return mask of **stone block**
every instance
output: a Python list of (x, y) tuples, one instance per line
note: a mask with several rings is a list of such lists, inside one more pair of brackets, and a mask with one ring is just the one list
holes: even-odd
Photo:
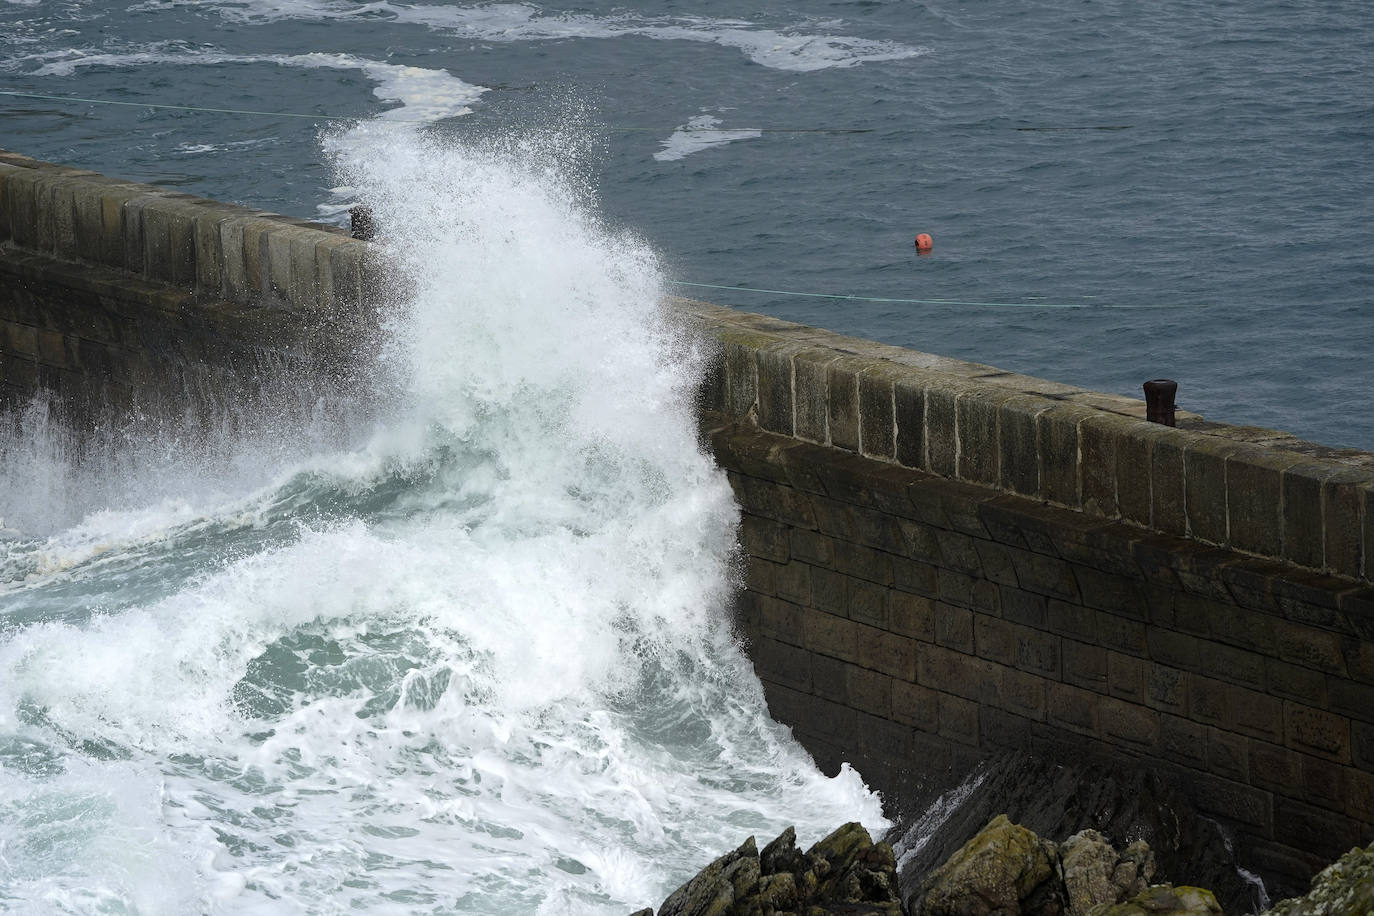
[(1083, 512), (1105, 518), (1116, 518), (1120, 516), (1117, 473), (1119, 445), (1120, 440), (1133, 437), (1140, 423), (1135, 420), (1108, 413), (1102, 413), (1084, 419), (1079, 427), (1081, 458), (1080, 474)]
[(1140, 621), (1108, 613), (1098, 615), (1096, 621), (1097, 643), (1109, 649), (1139, 657), (1145, 657), (1148, 653), (1146, 634), (1146, 624)]
[(1041, 492), (1039, 449), (1037, 437), (1037, 417), (1054, 402), (1035, 396), (1015, 396), (1004, 401), (999, 405), (997, 423), (999, 450), (999, 484), (1002, 488), (1028, 497), (1039, 497)]
[(855, 666), (846, 666), (846, 705), (865, 713), (886, 719), (892, 716), (892, 696), (893, 678), (879, 672)]
[(872, 365), (871, 361), (847, 356), (828, 363), (826, 367), (827, 377), (828, 403), (827, 421), (830, 445), (852, 452), (858, 452), (860, 447), (860, 428), (859, 378), (861, 374)]
[(812, 567), (810, 571), (812, 602), (816, 608), (840, 616), (846, 616), (849, 590), (849, 580), (847, 576), (821, 567)]
[(1003, 669), (999, 666), (956, 650), (928, 644), (921, 644), (916, 647), (916, 681), (926, 687), (984, 704), (997, 705), (1001, 693)]
[(1325, 808), (1345, 812), (1347, 807), (1344, 795), (1346, 787), (1345, 773), (1346, 767), (1302, 753), (1300, 757), (1302, 776), (1302, 797), (1307, 801)]
[(1036, 721), (1002, 710), (990, 707), (979, 707), (980, 733), (984, 745), (988, 747), (1030, 750), (1033, 742), (1033, 731)]
[[(817, 566), (831, 566), (833, 562), (833, 542), (831, 538), (820, 532), (802, 528), (783, 526), (788, 535), (790, 556)], [(813, 499), (813, 510), (815, 504)]]
[(936, 602), (934, 624), (935, 642), (939, 645), (970, 655), (974, 654), (973, 620), (974, 614), (969, 610)]
[(1199, 810), (1220, 820), (1224, 823), (1242, 823), (1268, 836), (1274, 827), (1273, 797), (1269, 792), (1218, 776), (1200, 776), (1194, 780), (1194, 793)]
[(978, 569), (989, 582), (1004, 586), (1016, 587), (1019, 583), (1011, 556), (1007, 548), (994, 542), (975, 539), (972, 544), (978, 556)]
[(801, 607), (781, 599), (765, 595), (756, 595), (755, 600), (756, 630), (764, 636), (787, 644), (800, 646), (804, 644), (803, 615)]
[[(371, 249), (366, 242), (345, 239), (337, 241), (322, 240), (320, 244), (321, 253), (327, 251), (329, 266), (328, 274), (330, 281), (327, 291), (342, 312), (347, 313), (362, 309), (368, 299), (363, 286)], [(716, 409), (725, 410), (727, 406), (725, 399), (726, 373), (724, 349), (720, 347), (712, 362), (718, 364), (719, 383), (721, 394)], [(232, 260), (232, 253), (226, 249), (226, 253)]]
[(978, 706), (975, 702), (947, 694), (940, 693), (937, 700), (939, 724), (938, 733), (941, 737), (966, 745), (975, 747), (979, 745), (979, 723)]
[(1292, 749), (1339, 763), (1349, 764), (1352, 759), (1350, 721), (1345, 717), (1290, 701), (1283, 701), (1283, 723), (1285, 744)]
[(993, 389), (969, 389), (957, 396), (955, 409), (958, 439), (957, 475), (960, 479), (987, 486), (997, 486), (1000, 481), (1000, 447), (998, 437), (998, 418), (1002, 404), (1012, 396), (1010, 392)]
[(794, 407), (794, 435), (807, 441), (823, 444), (828, 443), (828, 366), (838, 358), (838, 354), (832, 350), (819, 348), (806, 348), (796, 352), (791, 361)]
[(1087, 736), (1097, 736), (1099, 732), (1098, 720), (1102, 699), (1098, 694), (1069, 684), (1051, 682), (1046, 685), (1046, 721), (1051, 724), (1075, 733)]
[(1286, 796), (1300, 796), (1302, 792), (1301, 754), (1286, 748), (1263, 740), (1248, 739), (1249, 783), (1260, 788), (1267, 789)]
[(1060, 636), (1018, 625), (1014, 629), (1016, 644), (1016, 667), (1021, 670), (1032, 672), (1057, 680), (1062, 677)]
[(972, 576), (941, 567), (937, 571), (937, 596), (942, 602), (958, 607), (971, 608), (973, 603), (973, 588), (976, 581)]
[(895, 587), (904, 591), (932, 597), (938, 595), (938, 569), (933, 565), (895, 556), (892, 561)]
[[(1332, 712), (1347, 716), (1354, 720), (1374, 723), (1374, 686), (1360, 683), (1341, 677), (1327, 676), (1326, 681), (1326, 690), (1325, 695), (1328, 699), (1325, 708)], [(1322, 697), (1322, 693), (1313, 698), (1298, 698), (1306, 701), (1311, 705), (1317, 705)]]
[(917, 680), (917, 644), (910, 638), (864, 626), (859, 635), (857, 663), (863, 666), (883, 673), (900, 680), (913, 681)]
[(894, 679), (892, 683), (892, 714), (895, 721), (913, 727), (922, 732), (933, 733), (938, 730), (938, 695), (936, 691), (918, 684)]
[(1016, 572), (1018, 583), (1021, 589), (1072, 602), (1080, 601), (1078, 586), (1070, 564), (1056, 558), (1037, 553), (1008, 548), (1008, 553)]
[(1269, 684), (1265, 665), (1271, 660), (1257, 653), (1207, 641), (1199, 641), (1198, 669), (1221, 680), (1262, 691), (1266, 690)]
[(144, 253), (144, 274), (149, 279), (189, 290), (194, 288), (196, 276), (196, 253), (195, 206), (179, 200), (158, 199), (152, 202), (145, 202), (141, 210)]
[(1207, 727), (1201, 724), (1192, 722), (1185, 718), (1161, 712), (1159, 751), (1164, 758), (1195, 768), (1206, 769), (1206, 745)]
[(1205, 616), (1209, 633), (1213, 639), (1231, 645), (1265, 654), (1272, 654), (1277, 641), (1275, 630), (1276, 621), (1268, 615), (1231, 604), (1203, 600), (1185, 602), (1180, 599), (1180, 609), (1188, 608), (1190, 614), (1195, 610)]
[(1301, 461), (1301, 455), (1248, 446), (1227, 456), (1225, 472), (1226, 483), (1227, 527), (1230, 544), (1239, 549), (1272, 557), (1282, 556), (1282, 516), (1281, 511), (1284, 471)]
[(759, 677), (801, 692), (811, 692), (810, 655), (805, 649), (764, 638), (756, 641), (750, 648), (750, 656)]
[(273, 232), (280, 231), (280, 225), (261, 216), (244, 219), (242, 226), (242, 248), (244, 259), (244, 289), (249, 301), (256, 304), (268, 301), (273, 296), (270, 272), (269, 240)]
[(741, 520), (740, 531), (740, 544), (748, 554), (780, 563), (787, 562), (790, 556), (790, 533), (795, 530), (774, 520), (745, 513)]
[(857, 667), (853, 664), (814, 653), (809, 653), (810, 664), (811, 692), (817, 696), (836, 703), (846, 703), (849, 672)]
[(1335, 463), (1314, 460), (1292, 466), (1284, 471), (1282, 484), (1283, 494), (1282, 516), (1283, 558), (1302, 566), (1318, 569), (1324, 565), (1324, 529), (1322, 507), (1322, 492), (1325, 481), (1348, 470)]
[(1374, 774), (1353, 768), (1343, 768), (1342, 773), (1344, 779), (1343, 794), (1345, 811), (1359, 818), (1367, 824), (1374, 822)]
[(1036, 416), (1036, 436), (1039, 467), (1040, 495), (1051, 502), (1076, 509), (1081, 505), (1080, 474), (1080, 425), (1086, 419), (1097, 416), (1097, 412), (1088, 408), (1066, 404), (1054, 404)]
[(948, 569), (963, 573), (980, 576), (982, 572), (982, 560), (973, 538), (961, 533), (937, 531), (940, 565)]
[(1044, 596), (1019, 589), (1002, 588), (1002, 616), (1009, 621), (1029, 627), (1045, 630), (1048, 626), (1048, 601)]
[[(1145, 667), (1145, 703), (1152, 708), (1183, 715), (1189, 714), (1189, 683), (1188, 676), (1185, 672), (1155, 663), (1147, 663)], [(1221, 717), (1213, 716), (1210, 720), (1204, 718), (1203, 721), (1219, 721)]]
[(811, 529), (817, 528), (810, 500), (803, 494), (789, 487), (777, 485), (771, 482), (731, 472), (729, 478), (741, 507), (748, 512), (793, 526)]
[(773, 590), (778, 597), (802, 606), (812, 605), (811, 572), (812, 567), (799, 561), (791, 561), (785, 564), (778, 564), (773, 567)]
[(1107, 741), (1124, 746), (1133, 751), (1153, 751), (1158, 747), (1161, 735), (1160, 713), (1135, 703), (1105, 697), (1100, 700), (1098, 715), (1102, 735)]
[(1035, 673), (1007, 669), (1003, 668), (1000, 698), (1003, 708), (1033, 721), (1042, 722), (1046, 719), (1046, 698), (1047, 684), (1052, 683)]
[(725, 384), (725, 412), (728, 417), (741, 422), (748, 422), (757, 416), (758, 382), (757, 350), (769, 341), (765, 338), (739, 331), (722, 333), (721, 340), (724, 350)]
[(1286, 843), (1314, 854), (1324, 861), (1334, 860), (1360, 843), (1361, 835), (1359, 824), (1352, 819), (1328, 810), (1299, 801), (1279, 797), (1274, 800), (1274, 835)]
[(1117, 652), (1108, 651), (1106, 655), (1108, 692), (1111, 696), (1142, 704), (1146, 703), (1145, 682), (1145, 663), (1142, 659)]
[(289, 286), (285, 296), (293, 309), (320, 318), (324, 316), (326, 303), (322, 299), (320, 280), (318, 270), (318, 242), (324, 234), (314, 230), (301, 228), (294, 230), (289, 238)]
[(1154, 462), (1153, 457), (1157, 441), (1172, 432), (1171, 428), (1156, 424), (1142, 424), (1131, 430), (1129, 435), (1118, 436), (1115, 441), (1115, 458), (1116, 496), (1119, 515), (1124, 520), (1146, 528), (1152, 524), (1152, 478)]
[(902, 367), (884, 362), (876, 362), (860, 374), (858, 381), (859, 407), (860, 453), (865, 456), (887, 461), (894, 460), (896, 432), (894, 394), (894, 383), (904, 372)]
[(1100, 647), (1078, 642), (1070, 639), (1064, 639), (1061, 643), (1063, 675), (1063, 681), (1095, 692), (1104, 694), (1109, 692), (1109, 682), (1107, 652)]
[(935, 637), (935, 624), (936, 602), (928, 597), (895, 590), (889, 593), (889, 628), (893, 633), (925, 642), (933, 642)]
[(893, 558), (890, 554), (847, 541), (837, 540), (834, 544), (835, 559), (834, 564), (837, 571), (886, 586), (893, 585)]
[(893, 385), (895, 433), (895, 458), (899, 464), (912, 468), (925, 469), (929, 467), (926, 455), (925, 422), (925, 401), (926, 381), (908, 372), (895, 380)]
[(1093, 609), (1077, 604), (1051, 599), (1048, 604), (1048, 625), (1051, 632), (1089, 643), (1096, 643), (1096, 619), (1098, 615)]
[(1207, 769), (1217, 775), (1243, 782), (1248, 782), (1250, 772), (1248, 739), (1237, 734), (1210, 726), (1207, 730)]
[(978, 613), (974, 618), (974, 648), (976, 656), (1005, 665), (1014, 665), (1016, 660), (1016, 649), (1014, 625), (1007, 621)]
[(1229, 457), (1246, 449), (1244, 445), (1215, 437), (1195, 434), (1184, 448), (1185, 498), (1189, 534), (1194, 538), (1205, 543), (1221, 545), (1228, 543), (1227, 508), (1226, 462)]
[(1155, 440), (1151, 458), (1151, 524), (1154, 529), (1175, 536), (1185, 536), (1187, 532), (1187, 518), (1185, 497), (1184, 446), (1188, 435), (1180, 430), (1161, 436)]
[(831, 543), (853, 541), (857, 535), (857, 530), (851, 510), (851, 506), (843, 502), (823, 496), (812, 494), (810, 501), (815, 521), (815, 525), (823, 535), (836, 540)]
[(1273, 653), (1286, 662), (1336, 675), (1346, 675), (1340, 636), (1335, 633), (1286, 621), (1274, 621), (1272, 625), (1273, 639)]
[(858, 579), (848, 579), (849, 591), (847, 605), (847, 616), (854, 620), (882, 629), (888, 629), (889, 618), (888, 597), (890, 589), (874, 583)]
[(885, 511), (854, 506), (849, 511), (855, 527), (855, 538), (860, 544), (892, 554), (904, 554), (906, 547), (906, 539), (902, 528), (897, 519)]
[(831, 613), (803, 607), (803, 625), (804, 647), (819, 654), (851, 663), (858, 663), (861, 644), (871, 638), (870, 628)]
[(1351, 469), (1324, 479), (1322, 487), (1322, 503), (1324, 546), (1324, 568), (1340, 576), (1358, 577), (1362, 574), (1364, 546), (1362, 532), (1364, 521), (1361, 517), (1365, 498), (1365, 489), (1374, 479), (1374, 473), (1369, 469)]
[(1363, 578), (1367, 581), (1374, 581), (1374, 484), (1367, 484), (1361, 488), (1361, 496), (1363, 507), (1363, 525), (1362, 538), (1364, 559), (1362, 573)]
[(779, 342), (756, 349), (755, 356), (757, 368), (758, 425), (764, 430), (786, 436), (792, 436), (794, 432), (794, 419), (792, 357), (801, 347), (797, 344), (789, 342)]
[(956, 478), (959, 473), (959, 447), (957, 415), (957, 400), (962, 388), (951, 384), (929, 386), (925, 392), (925, 443), (928, 462), (926, 466), (930, 472), (946, 478)]
[(1150, 659), (1158, 663), (1185, 670), (1197, 670), (1201, 667), (1211, 667), (1202, 659), (1206, 654), (1199, 651), (1199, 642), (1196, 637), (1157, 626), (1147, 628), (1147, 643)]

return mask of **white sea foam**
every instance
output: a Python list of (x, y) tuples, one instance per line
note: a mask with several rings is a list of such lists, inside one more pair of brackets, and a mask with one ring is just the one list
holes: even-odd
[(22, 59), (41, 63), (33, 72), (40, 76), (71, 76), (85, 67), (138, 67), (174, 65), (203, 66), (227, 64), (274, 64), (279, 66), (315, 69), (358, 70), (375, 83), (374, 95), (384, 101), (400, 103), (400, 107), (380, 112), (379, 118), (424, 123), (468, 114), (486, 89), (463, 81), (445, 70), (414, 67), (380, 62), (347, 54), (319, 52), (289, 55), (261, 55), (239, 54), (173, 43), (165, 43), (122, 52), (70, 50), (53, 53), (47, 52)]
[(420, 25), (470, 40), (498, 42), (558, 40), (573, 38), (613, 38), (631, 36), (660, 40), (712, 43), (735, 49), (762, 66), (781, 70), (804, 71), (854, 66), (867, 62), (904, 59), (926, 53), (926, 49), (885, 40), (811, 33), (810, 28), (842, 28), (842, 23), (808, 23), (802, 28), (776, 30), (745, 20), (687, 16), (647, 16), (632, 14), (604, 16), (549, 10), (529, 3), (498, 3), (463, 6), (440, 4), (398, 3), (387, 0), (358, 4), (341, 0), (243, 0), (237, 3), (220, 0), (155, 0), (146, 8), (190, 5), (215, 9), (224, 17), (235, 21), (258, 22), (282, 20), (376, 19)]
[[(729, 632), (735, 510), (727, 483), (697, 445), (689, 405), (701, 354), (660, 310), (661, 281), (653, 254), (635, 239), (606, 232), (586, 210), (587, 190), (558, 163), (577, 159), (555, 134), (481, 148), (443, 147), (412, 132), (367, 125), (331, 143), (343, 160), (343, 181), (373, 205), (384, 246), (409, 291), (390, 319), (386, 363), (400, 390), (364, 445), (282, 454), (250, 494), (187, 485), (178, 500), (93, 514), (70, 530), (10, 545), (2, 569), (30, 572), (0, 600), (0, 836), (22, 867), (0, 872), (0, 892), (24, 905), (166, 913), (310, 912), (621, 913), (656, 902), (697, 867), (753, 832), (765, 839), (794, 822), (804, 843), (848, 819), (883, 826), (879, 802), (850, 769), (828, 779), (767, 714), (760, 687)], [(66, 455), (34, 449), (33, 460), (63, 464)]]
[(707, 113), (693, 118), (662, 142), (662, 149), (653, 156), (657, 161), (676, 161), (696, 152), (724, 145), (739, 140), (756, 139), (763, 135), (758, 129), (716, 129), (721, 120)]

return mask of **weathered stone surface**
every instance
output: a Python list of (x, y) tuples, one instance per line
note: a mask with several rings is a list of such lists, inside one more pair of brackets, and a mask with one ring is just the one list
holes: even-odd
[(1374, 911), (1374, 845), (1361, 849), (1353, 849), (1313, 878), (1311, 890), (1306, 896), (1282, 901), (1271, 909), (1265, 916), (1365, 916)]
[(1017, 916), (1021, 914), (1057, 914), (1065, 912), (1062, 885), (1059, 881), (1056, 868), (1057, 851), (1054, 845), (1041, 839), (1028, 829), (1014, 824), (1004, 815), (998, 815), (947, 862), (928, 876), (907, 904), (912, 916)]
[(1060, 845), (1061, 872), (1063, 877), (1070, 916), (1086, 916), (1096, 906), (1121, 902), (1145, 891), (1154, 873), (1154, 858), (1147, 844), (1138, 840), (1119, 854), (1101, 833), (1088, 829), (1076, 834)]
[(1151, 888), (1123, 903), (1095, 907), (1088, 916), (1222, 916), (1223, 911), (1210, 891), (1201, 888), (1160, 885)]

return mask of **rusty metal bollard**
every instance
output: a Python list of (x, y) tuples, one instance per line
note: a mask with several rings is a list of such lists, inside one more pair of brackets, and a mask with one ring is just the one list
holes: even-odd
[(1176, 381), (1165, 379), (1157, 379), (1143, 382), (1146, 404), (1146, 419), (1150, 422), (1158, 423), (1168, 426), (1175, 426), (1175, 396), (1179, 385)]
[(372, 208), (360, 205), (350, 209), (351, 235), (354, 239), (369, 241), (374, 238), (376, 232)]

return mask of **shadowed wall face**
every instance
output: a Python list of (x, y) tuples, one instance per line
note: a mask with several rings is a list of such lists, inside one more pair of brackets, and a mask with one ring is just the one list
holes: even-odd
[(991, 750), (1020, 747), (1049, 755), (1137, 760), (1186, 786), (1202, 811), (1236, 831), (1250, 867), (1299, 881), (1353, 845), (1374, 840), (1374, 593), (1364, 578), (1371, 479), (1369, 455), (1333, 452), (1269, 431), (1228, 427), (1185, 414), (1178, 430), (1142, 422), (1143, 404), (697, 304), (682, 305), (724, 345), (703, 397), (706, 434), (744, 509), (741, 541), (748, 556), (747, 589), (740, 599), (739, 625), (774, 710), (826, 767), (850, 760), (889, 797), (918, 797), (956, 780)]

